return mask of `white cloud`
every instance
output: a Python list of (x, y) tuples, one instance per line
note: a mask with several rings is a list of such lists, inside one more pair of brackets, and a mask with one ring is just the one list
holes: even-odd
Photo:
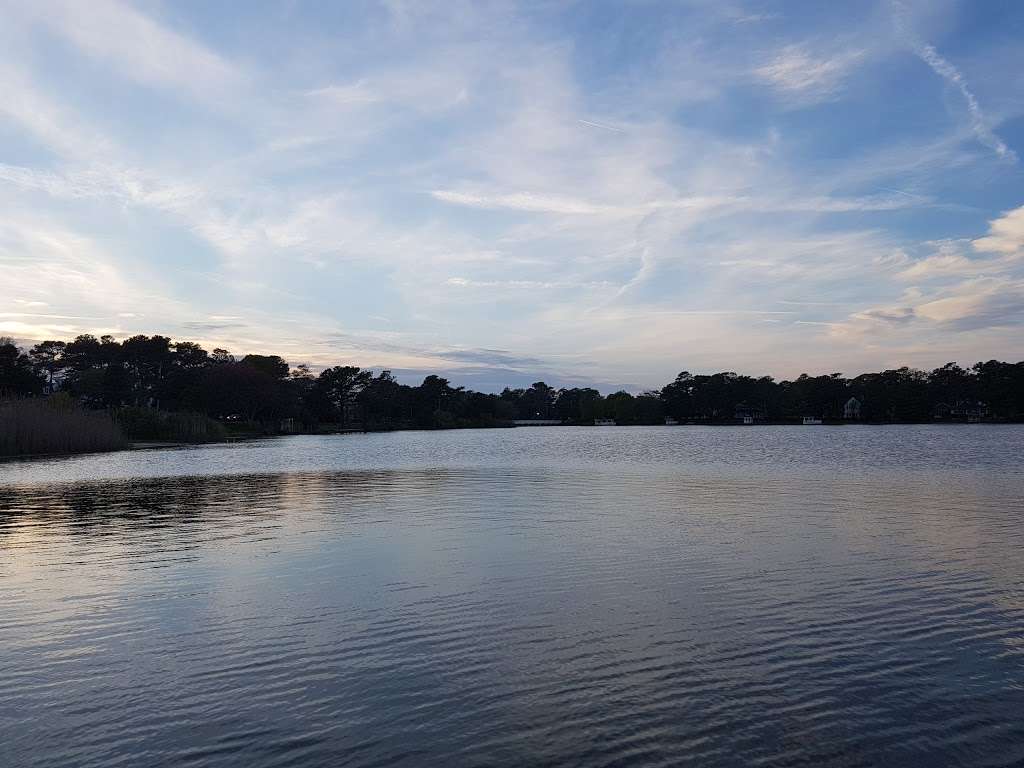
[(1024, 324), (1024, 280), (1005, 278), (982, 277), (964, 281), (925, 295), (915, 291), (909, 291), (901, 298), (907, 303), (868, 308), (854, 313), (844, 320), (829, 325), (830, 334), (836, 338), (884, 343), (896, 338), (915, 338), (921, 340), (937, 334), (945, 335), (991, 329), (1018, 328)]
[(859, 49), (849, 50), (833, 54), (813, 54), (806, 45), (792, 44), (784, 47), (768, 62), (754, 70), (755, 76), (784, 92), (804, 98), (819, 100), (831, 97), (837, 92), (845, 78), (865, 57), (865, 51)]
[[(844, 319), (827, 323), (828, 333), (833, 339), (862, 345), (870, 349), (887, 349), (925, 356), (929, 348), (934, 355), (938, 348), (965, 350), (972, 357), (1000, 355), (1012, 358), (1021, 351), (982, 351), (984, 345), (1009, 344), (1006, 334), (1018, 334), (1024, 323), (1024, 276), (1020, 257), (1024, 250), (1024, 208), (1017, 208), (991, 221), (988, 236), (972, 240), (946, 240), (921, 244), (916, 250), (931, 249), (925, 257), (915, 259), (902, 249), (875, 260), (879, 269), (901, 281), (913, 281), (914, 285), (890, 302), (855, 311)], [(965, 250), (969, 242), (976, 254)]]
[(917, 261), (910, 266), (898, 273), (897, 277), (904, 280), (923, 280), (941, 277), (953, 276), (974, 275), (984, 271), (984, 267), (958, 253), (946, 253), (933, 255)]
[(989, 327), (1019, 326), (1024, 324), (1024, 281), (993, 278), (979, 278), (959, 285), (947, 295), (920, 304), (916, 309), (917, 314), (924, 319), (957, 330), (966, 330)]
[(901, 280), (914, 281), (923, 281), (946, 280), (953, 278), (974, 277), (1001, 272), (1013, 265), (1004, 259), (998, 259), (971, 257), (964, 253), (964, 241), (948, 240), (930, 244), (936, 246), (936, 251), (923, 258), (914, 260), (905, 255), (898, 265), (903, 267), (895, 276)]
[(1024, 252), (1024, 205), (1005, 213), (1000, 217), (989, 222), (990, 226), (988, 235), (973, 241), (972, 245), (977, 251), (1007, 254), (1019, 254)]
[(164, 87), (213, 102), (232, 97), (245, 80), (234, 66), (196, 41), (177, 33), (125, 4), (114, 0), (91, 0), (87, 3), (70, 0), (52, 0), (46, 3), (27, 6), (33, 17), (74, 44), (87, 55), (109, 62), (120, 75), (146, 84)]

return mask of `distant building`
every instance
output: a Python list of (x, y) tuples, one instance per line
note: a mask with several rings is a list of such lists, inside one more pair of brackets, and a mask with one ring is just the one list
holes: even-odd
[(984, 419), (990, 415), (987, 405), (979, 401), (967, 406), (963, 411), (968, 423), (979, 423)]
[(857, 398), (851, 397), (845, 402), (843, 409), (843, 418), (849, 420), (859, 420), (861, 417), (862, 404)]
[(514, 426), (519, 427), (544, 426), (559, 426), (563, 423), (558, 419), (518, 419), (513, 421)]
[(822, 419), (817, 417), (811, 416), (804, 416), (802, 420), (802, 425), (820, 425), (823, 423)]
[(965, 421), (969, 423), (981, 423), (990, 413), (987, 405), (981, 401), (961, 400), (954, 403), (938, 403), (933, 410), (933, 415), (936, 420), (951, 421)]
[(594, 426), (616, 426), (615, 420), (606, 418), (599, 418), (594, 420)]
[(664, 424), (672, 426), (674, 425), (678, 425), (679, 421), (671, 417), (664, 417)]
[(764, 422), (766, 417), (764, 408), (742, 402), (737, 404), (734, 409), (734, 418), (736, 422), (746, 425), (751, 425)]

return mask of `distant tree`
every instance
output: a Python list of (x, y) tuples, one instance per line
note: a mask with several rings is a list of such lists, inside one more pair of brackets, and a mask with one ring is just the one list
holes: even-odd
[(985, 362), (979, 362), (972, 367), (976, 378), (978, 397), (997, 412), (1007, 418), (1016, 419), (1024, 417), (1024, 361), (1014, 364), (993, 360)]
[(571, 423), (586, 423), (605, 415), (622, 423), (657, 424), (666, 416), (709, 423), (732, 423), (739, 408), (760, 412), (773, 421), (794, 421), (805, 415), (840, 419), (847, 399), (857, 397), (864, 420), (920, 422), (940, 418), (972, 418), (977, 414), (999, 420), (1024, 420), (1024, 362), (979, 361), (970, 370), (950, 362), (928, 373), (906, 367), (862, 374), (850, 380), (837, 373), (778, 382), (767, 376), (754, 377), (727, 371), (711, 374), (682, 372), (659, 392), (616, 392), (604, 397), (593, 388), (553, 388), (540, 380), (528, 388), (504, 389), (500, 395), (468, 391), (437, 375), (428, 375), (418, 387), (400, 384), (388, 370), (376, 376), (355, 366), (334, 366), (316, 375), (304, 363), (291, 370), (281, 356), (248, 354), (239, 361), (222, 347), (207, 353), (198, 343), (137, 334), (121, 342), (111, 336), (81, 335), (70, 341), (43, 340), (24, 353), (9, 339), (0, 340), (0, 388), (6, 393), (33, 395), (60, 389), (89, 407), (114, 408), (131, 403), (162, 410), (189, 410), (220, 418), (235, 416), (264, 425), (267, 432), (278, 418), (294, 417), (311, 426), (319, 421), (348, 423), (356, 416), (373, 428), (496, 425), (516, 419), (557, 419)]
[(0, 394), (19, 396), (36, 395), (42, 393), (45, 385), (45, 379), (34, 369), (30, 357), (22, 352), (11, 338), (5, 337), (0, 337)]
[(529, 389), (519, 391), (517, 404), (520, 419), (550, 419), (553, 414), (557, 392), (543, 381), (533, 383)]
[(489, 425), (508, 420), (502, 415), (501, 406), (501, 400), (496, 395), (469, 391), (460, 392), (461, 410), (459, 414), (461, 421), (469, 425)]
[(323, 370), (317, 379), (315, 387), (322, 409), (325, 405), (330, 410), (321, 414), (331, 417), (343, 426), (347, 426), (348, 420), (347, 412), (357, 396), (372, 380), (372, 372), (353, 366), (337, 366)]
[(287, 400), (288, 410), (288, 416), (295, 418), (304, 425), (314, 425), (318, 419), (313, 407), (314, 403), (313, 393), (316, 383), (316, 377), (308, 364), (302, 363), (291, 370), (287, 380), (283, 382)]
[(77, 373), (88, 369), (101, 367), (105, 362), (104, 351), (99, 340), (91, 334), (83, 334), (78, 336), (72, 341), (65, 345), (64, 356), (64, 362), (70, 370)]
[(316, 378), (308, 364), (304, 363), (300, 363), (290, 371), (289, 376), (294, 380), (312, 381)]
[(799, 419), (804, 416), (829, 419), (841, 418), (843, 405), (849, 397), (847, 382), (839, 372), (829, 375), (812, 377), (804, 373), (793, 382), (785, 381), (780, 384), (781, 397), (767, 396), (773, 402), (776, 418)]
[(639, 424), (648, 425), (663, 424), (665, 415), (664, 408), (659, 392), (653, 391), (646, 391), (635, 397), (635, 423)]
[(592, 421), (596, 418), (603, 402), (603, 398), (597, 390), (592, 388), (563, 388), (558, 391), (554, 406), (554, 413), (561, 421), (585, 423)]
[(65, 367), (64, 355), (67, 344), (63, 341), (47, 340), (34, 345), (28, 353), (35, 370), (46, 378), (47, 392), (51, 393), (55, 391), (56, 385)]
[(175, 342), (170, 345), (170, 365), (164, 366), (159, 381), (152, 390), (153, 404), (165, 409), (196, 411), (202, 410), (203, 394), (201, 390), (205, 370), (213, 364), (208, 352), (197, 343), (189, 342)]
[(130, 402), (136, 389), (136, 383), (131, 373), (124, 364), (121, 345), (111, 336), (105, 335), (99, 339), (89, 334), (82, 334), (66, 345), (63, 360), (65, 367), (63, 389), (80, 399), (83, 404), (92, 407), (111, 407)]
[(409, 398), (406, 392), (409, 388), (401, 386), (389, 370), (384, 370), (378, 376), (371, 379), (357, 395), (357, 401), (362, 408), (369, 424), (388, 429), (400, 421), (404, 416), (412, 416), (408, 412)]
[(288, 363), (278, 355), (257, 355), (252, 354), (244, 356), (240, 363), (260, 371), (275, 379), (283, 379), (289, 376), (290, 370)]
[(621, 424), (631, 424), (635, 423), (636, 415), (636, 405), (634, 396), (628, 392), (621, 390), (608, 395), (604, 400), (604, 412), (606, 418), (610, 418)]
[(274, 377), (260, 368), (238, 362), (212, 365), (204, 369), (202, 375), (202, 411), (217, 418), (239, 417), (249, 422), (282, 418), (289, 414), (288, 382)]
[(135, 405), (144, 405), (155, 406), (159, 405), (159, 390), (165, 376), (170, 370), (174, 359), (171, 348), (171, 338), (159, 335), (149, 336), (137, 335), (127, 339), (121, 343), (121, 358), (131, 378), (132, 399)]
[(418, 425), (426, 427), (446, 427), (455, 426), (456, 417), (455, 413), (462, 387), (453, 388), (448, 379), (434, 375), (428, 375), (413, 394), (415, 418)]
[(667, 413), (677, 420), (687, 419), (695, 415), (694, 398), (694, 391), (695, 387), (694, 378), (688, 371), (683, 371), (677, 375), (674, 381), (662, 388), (661, 393), (661, 398)]
[(177, 368), (190, 369), (201, 368), (209, 365), (211, 361), (209, 353), (198, 344), (193, 342), (182, 342), (173, 343), (173, 363)]
[(516, 419), (521, 418), (520, 413), (520, 402), (525, 390), (520, 388), (512, 389), (505, 387), (499, 396), (502, 402), (512, 409), (512, 419)]

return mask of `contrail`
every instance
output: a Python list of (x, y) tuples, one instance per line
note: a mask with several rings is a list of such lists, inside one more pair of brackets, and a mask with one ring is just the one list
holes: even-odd
[(902, 195), (909, 197), (913, 199), (919, 199), (926, 200), (927, 198), (921, 195), (911, 193), (901, 190), (892, 188), (884, 187), (878, 187), (880, 190)]
[(915, 46), (915, 53), (937, 73), (960, 91), (966, 102), (972, 129), (979, 141), (994, 150), (997, 155), (1012, 162), (1016, 162), (1016, 154), (996, 135), (988, 127), (977, 99), (967, 86), (966, 82), (958, 69), (940, 55), (933, 46), (925, 44)]
[(583, 119), (577, 119), (579, 123), (617, 133), (626, 133), (623, 129), (610, 125)]
[(962, 74), (955, 66), (939, 54), (935, 47), (924, 42), (907, 29), (904, 5), (897, 0), (892, 3), (894, 21), (897, 31), (904, 36), (914, 53), (937, 74), (959, 90), (966, 103), (972, 130), (979, 142), (993, 150), (999, 157), (1014, 163), (1017, 161), (1017, 156), (989, 127), (978, 102)]

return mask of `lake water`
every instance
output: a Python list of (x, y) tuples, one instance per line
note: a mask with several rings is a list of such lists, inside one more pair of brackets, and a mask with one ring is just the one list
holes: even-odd
[(547, 428), (308, 437), (0, 464), (0, 766), (520, 766), (525, 765), (1020, 766), (1024, 759), (1024, 427), (977, 425), (952, 427)]

